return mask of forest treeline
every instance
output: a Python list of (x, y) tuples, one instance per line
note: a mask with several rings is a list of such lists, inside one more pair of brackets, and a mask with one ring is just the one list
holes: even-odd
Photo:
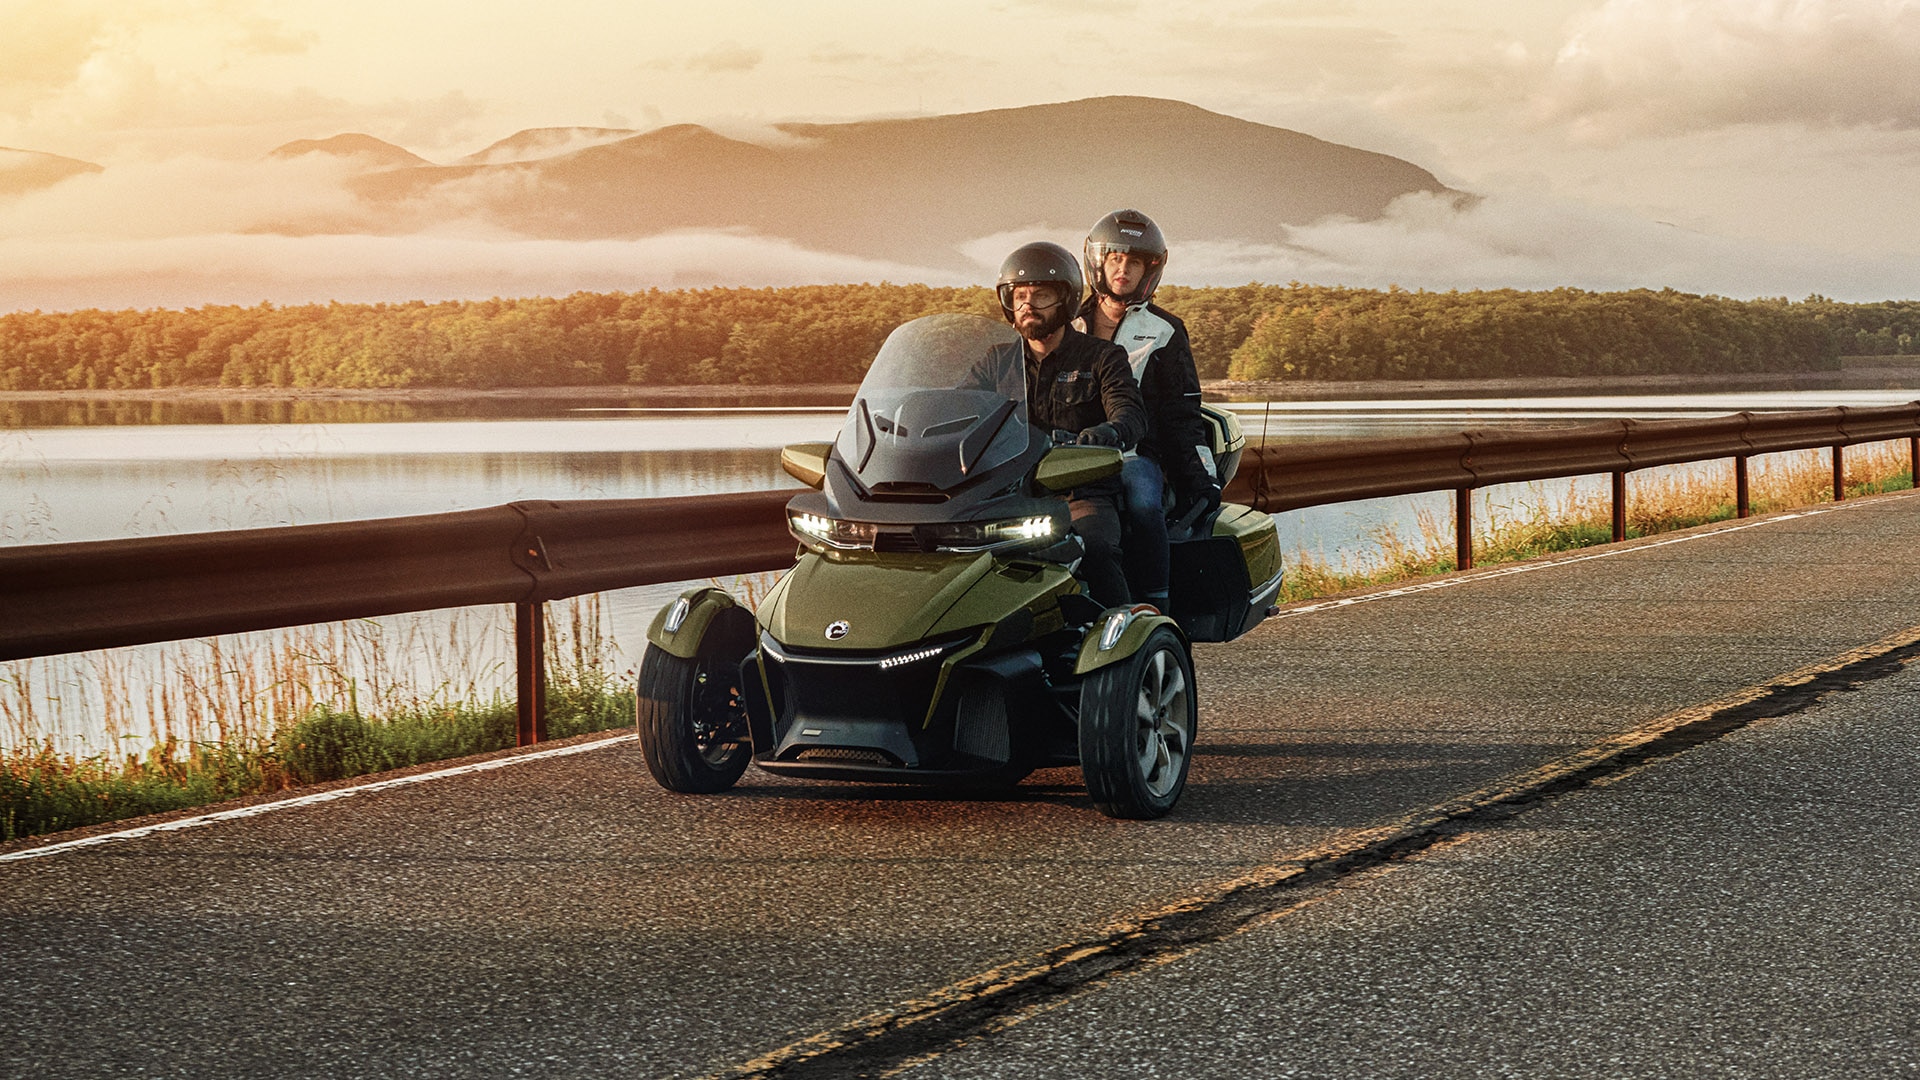
[[(884, 284), (600, 293), (508, 300), (15, 313), (0, 316), (0, 390), (125, 389), (188, 386), (357, 388), (856, 383), (890, 329), (911, 318), (937, 312), (998, 313), (991, 290)], [(1784, 371), (1830, 368), (1840, 355), (1912, 353), (1920, 336), (1920, 300), (1848, 305), (1820, 297), (1742, 301), (1671, 291), (1586, 292), (1581, 290), (1437, 292), (1259, 284), (1221, 288), (1164, 287), (1156, 299), (1187, 321), (1201, 377), (1250, 380), (1438, 378)]]

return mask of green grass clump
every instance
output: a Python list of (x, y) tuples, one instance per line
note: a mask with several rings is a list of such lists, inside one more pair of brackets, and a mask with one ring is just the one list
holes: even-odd
[(164, 746), (117, 763), (102, 755), (81, 758), (58, 752), (49, 744), (0, 754), (0, 841), (212, 803), (288, 786), (272, 751), (226, 746)]
[[(546, 738), (561, 739), (635, 723), (636, 710), (635, 691), (603, 668), (581, 665), (562, 669), (559, 677), (549, 680), (546, 702)], [(510, 744), (515, 734), (517, 722), (510, 711), (505, 734)]]
[(500, 749), (514, 745), (518, 731), (514, 705), (497, 701), (486, 705), (460, 704), (405, 711), (383, 717), (367, 717), (321, 704), (297, 720), (276, 741), (288, 775), (294, 784), (318, 783)]
[[(517, 742), (518, 720), (515, 704), (498, 699), (488, 704), (459, 704), (404, 710), (376, 719), (319, 705), (292, 724), (276, 742), (288, 776), (297, 784), (317, 783), (512, 747)], [(635, 694), (599, 669), (573, 669), (549, 683), (546, 701), (546, 738), (561, 739), (633, 723)]]
[[(59, 752), (50, 744), (0, 751), (0, 841), (70, 829), (507, 748), (517, 741), (517, 716), (514, 704), (497, 698), (490, 702), (411, 708), (376, 717), (321, 704), (276, 729), (272, 737), (247, 743), (185, 744), (170, 741), (144, 755), (116, 760), (105, 754), (83, 757)], [(606, 672), (568, 670), (548, 683), (547, 737), (554, 740), (632, 723), (634, 693)]]

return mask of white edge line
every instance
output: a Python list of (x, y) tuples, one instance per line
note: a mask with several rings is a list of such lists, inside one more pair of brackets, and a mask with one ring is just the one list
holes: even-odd
[(327, 802), (352, 796), (379, 792), (419, 783), (499, 769), (534, 761), (568, 756), (605, 748), (620, 742), (619, 735), (614, 735), (600, 740), (496, 758), (454, 767), (319, 792), (302, 796), (86, 837), (0, 855), (0, 862), (19, 861), (166, 832), (183, 830)]

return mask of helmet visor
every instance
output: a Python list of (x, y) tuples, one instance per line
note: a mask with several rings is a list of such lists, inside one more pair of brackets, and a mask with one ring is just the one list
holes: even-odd
[(1096, 292), (1128, 301), (1144, 301), (1150, 299), (1157, 285), (1165, 257), (1164, 251), (1116, 242), (1100, 242), (1090, 241), (1086, 247), (1087, 270)]

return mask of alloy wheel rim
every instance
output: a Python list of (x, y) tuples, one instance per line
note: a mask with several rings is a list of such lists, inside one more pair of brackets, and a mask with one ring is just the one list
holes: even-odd
[(739, 747), (732, 729), (739, 725), (735, 713), (745, 711), (738, 706), (730, 689), (702, 664), (695, 671), (692, 699), (692, 722), (695, 750), (708, 765), (717, 767), (725, 765)]
[(1137, 763), (1144, 786), (1155, 799), (1169, 795), (1179, 781), (1191, 741), (1189, 695), (1189, 684), (1182, 667), (1168, 648), (1161, 648), (1147, 659), (1136, 698)]

